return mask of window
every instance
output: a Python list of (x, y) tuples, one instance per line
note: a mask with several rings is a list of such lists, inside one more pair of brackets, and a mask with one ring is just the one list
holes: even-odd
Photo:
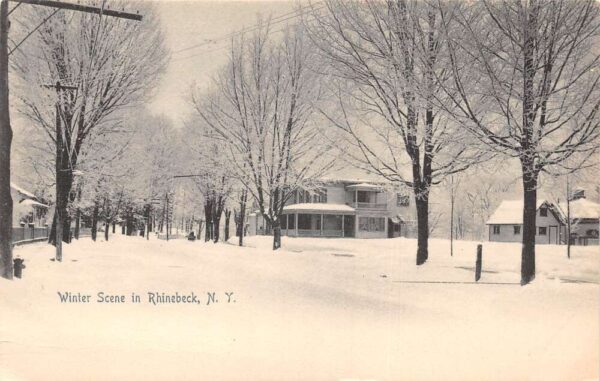
[(405, 206), (409, 206), (409, 196), (404, 195), (400, 194), (397, 194), (397, 205), (398, 207)]
[(362, 203), (368, 203), (369, 201), (369, 196), (368, 192), (364, 191), (357, 191), (357, 202)]
[(321, 215), (309, 214), (298, 214), (298, 230), (321, 230)]
[(287, 229), (288, 216), (286, 215), (282, 215), (281, 220), (281, 229)]
[(311, 228), (310, 223), (310, 215), (308, 214), (298, 214), (298, 229), (301, 230), (308, 230)]
[(539, 227), (539, 235), (544, 236), (547, 234), (547, 227)]
[(385, 218), (373, 217), (359, 217), (359, 230), (363, 231), (374, 232), (381, 232), (385, 231)]
[(540, 216), (542, 217), (546, 217), (547, 215), (547, 208), (545, 207), (541, 207), (539, 210)]
[(515, 236), (516, 235), (522, 234), (521, 233), (521, 226), (519, 225), (514, 225), (516, 226), (513, 226)]
[(335, 231), (341, 231), (342, 229), (342, 216), (340, 215), (324, 215), (323, 218), (323, 230), (326, 231), (334, 230)]
[(493, 225), (493, 234), (495, 235), (499, 235), (500, 233), (500, 225)]
[(325, 188), (320, 191), (320, 202), (323, 203), (327, 203), (327, 189)]
[(295, 229), (295, 216), (294, 214), (290, 214), (289, 216), (288, 214), (288, 229)]

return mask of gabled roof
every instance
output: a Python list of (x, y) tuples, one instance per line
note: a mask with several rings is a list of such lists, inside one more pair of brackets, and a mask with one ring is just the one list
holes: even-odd
[[(504, 224), (509, 225), (521, 225), (523, 218), (523, 209), (524, 207), (523, 200), (504, 200), (498, 207), (486, 223), (488, 225), (500, 225)], [(556, 209), (553, 203), (543, 200), (538, 200), (536, 206), (536, 212), (544, 203), (554, 215), (556, 219), (562, 223), (563, 219), (560, 213)]]

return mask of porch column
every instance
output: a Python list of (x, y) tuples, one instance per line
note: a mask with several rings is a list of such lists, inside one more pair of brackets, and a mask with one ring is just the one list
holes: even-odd
[(320, 236), (323, 236), (323, 229), (324, 217), (323, 219), (324, 215), (322, 213), (320, 216)]
[(296, 237), (298, 237), (298, 213), (295, 213), (294, 216), (295, 221), (295, 225)]
[(345, 236), (344, 223), (345, 217), (342, 213), (341, 218), (342, 216), (342, 238), (346, 237)]

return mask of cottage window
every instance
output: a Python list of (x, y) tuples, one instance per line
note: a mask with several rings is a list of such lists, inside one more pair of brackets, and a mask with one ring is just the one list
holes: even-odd
[(547, 227), (539, 227), (539, 235), (544, 236), (547, 234)]
[(521, 227), (520, 225), (516, 225), (512, 228), (514, 229), (514, 234), (517, 235), (521, 234)]
[(539, 210), (541, 218), (542, 217), (546, 217), (547, 215), (547, 208), (543, 207), (542, 206)]
[(498, 225), (493, 225), (493, 234), (495, 235), (499, 235), (500, 233), (500, 226)]
[(409, 196), (404, 195), (400, 194), (397, 194), (397, 205), (398, 207), (409, 206)]

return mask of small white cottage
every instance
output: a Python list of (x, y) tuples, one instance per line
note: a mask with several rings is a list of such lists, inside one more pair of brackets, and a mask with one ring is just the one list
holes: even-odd
[[(488, 225), (489, 235), (488, 240), (491, 242), (522, 242), (523, 200), (505, 200), (498, 207), (485, 224)], [(541, 200), (537, 202), (536, 217), (536, 244), (561, 244), (566, 242), (565, 223), (559, 209), (551, 202), (545, 200)]]

